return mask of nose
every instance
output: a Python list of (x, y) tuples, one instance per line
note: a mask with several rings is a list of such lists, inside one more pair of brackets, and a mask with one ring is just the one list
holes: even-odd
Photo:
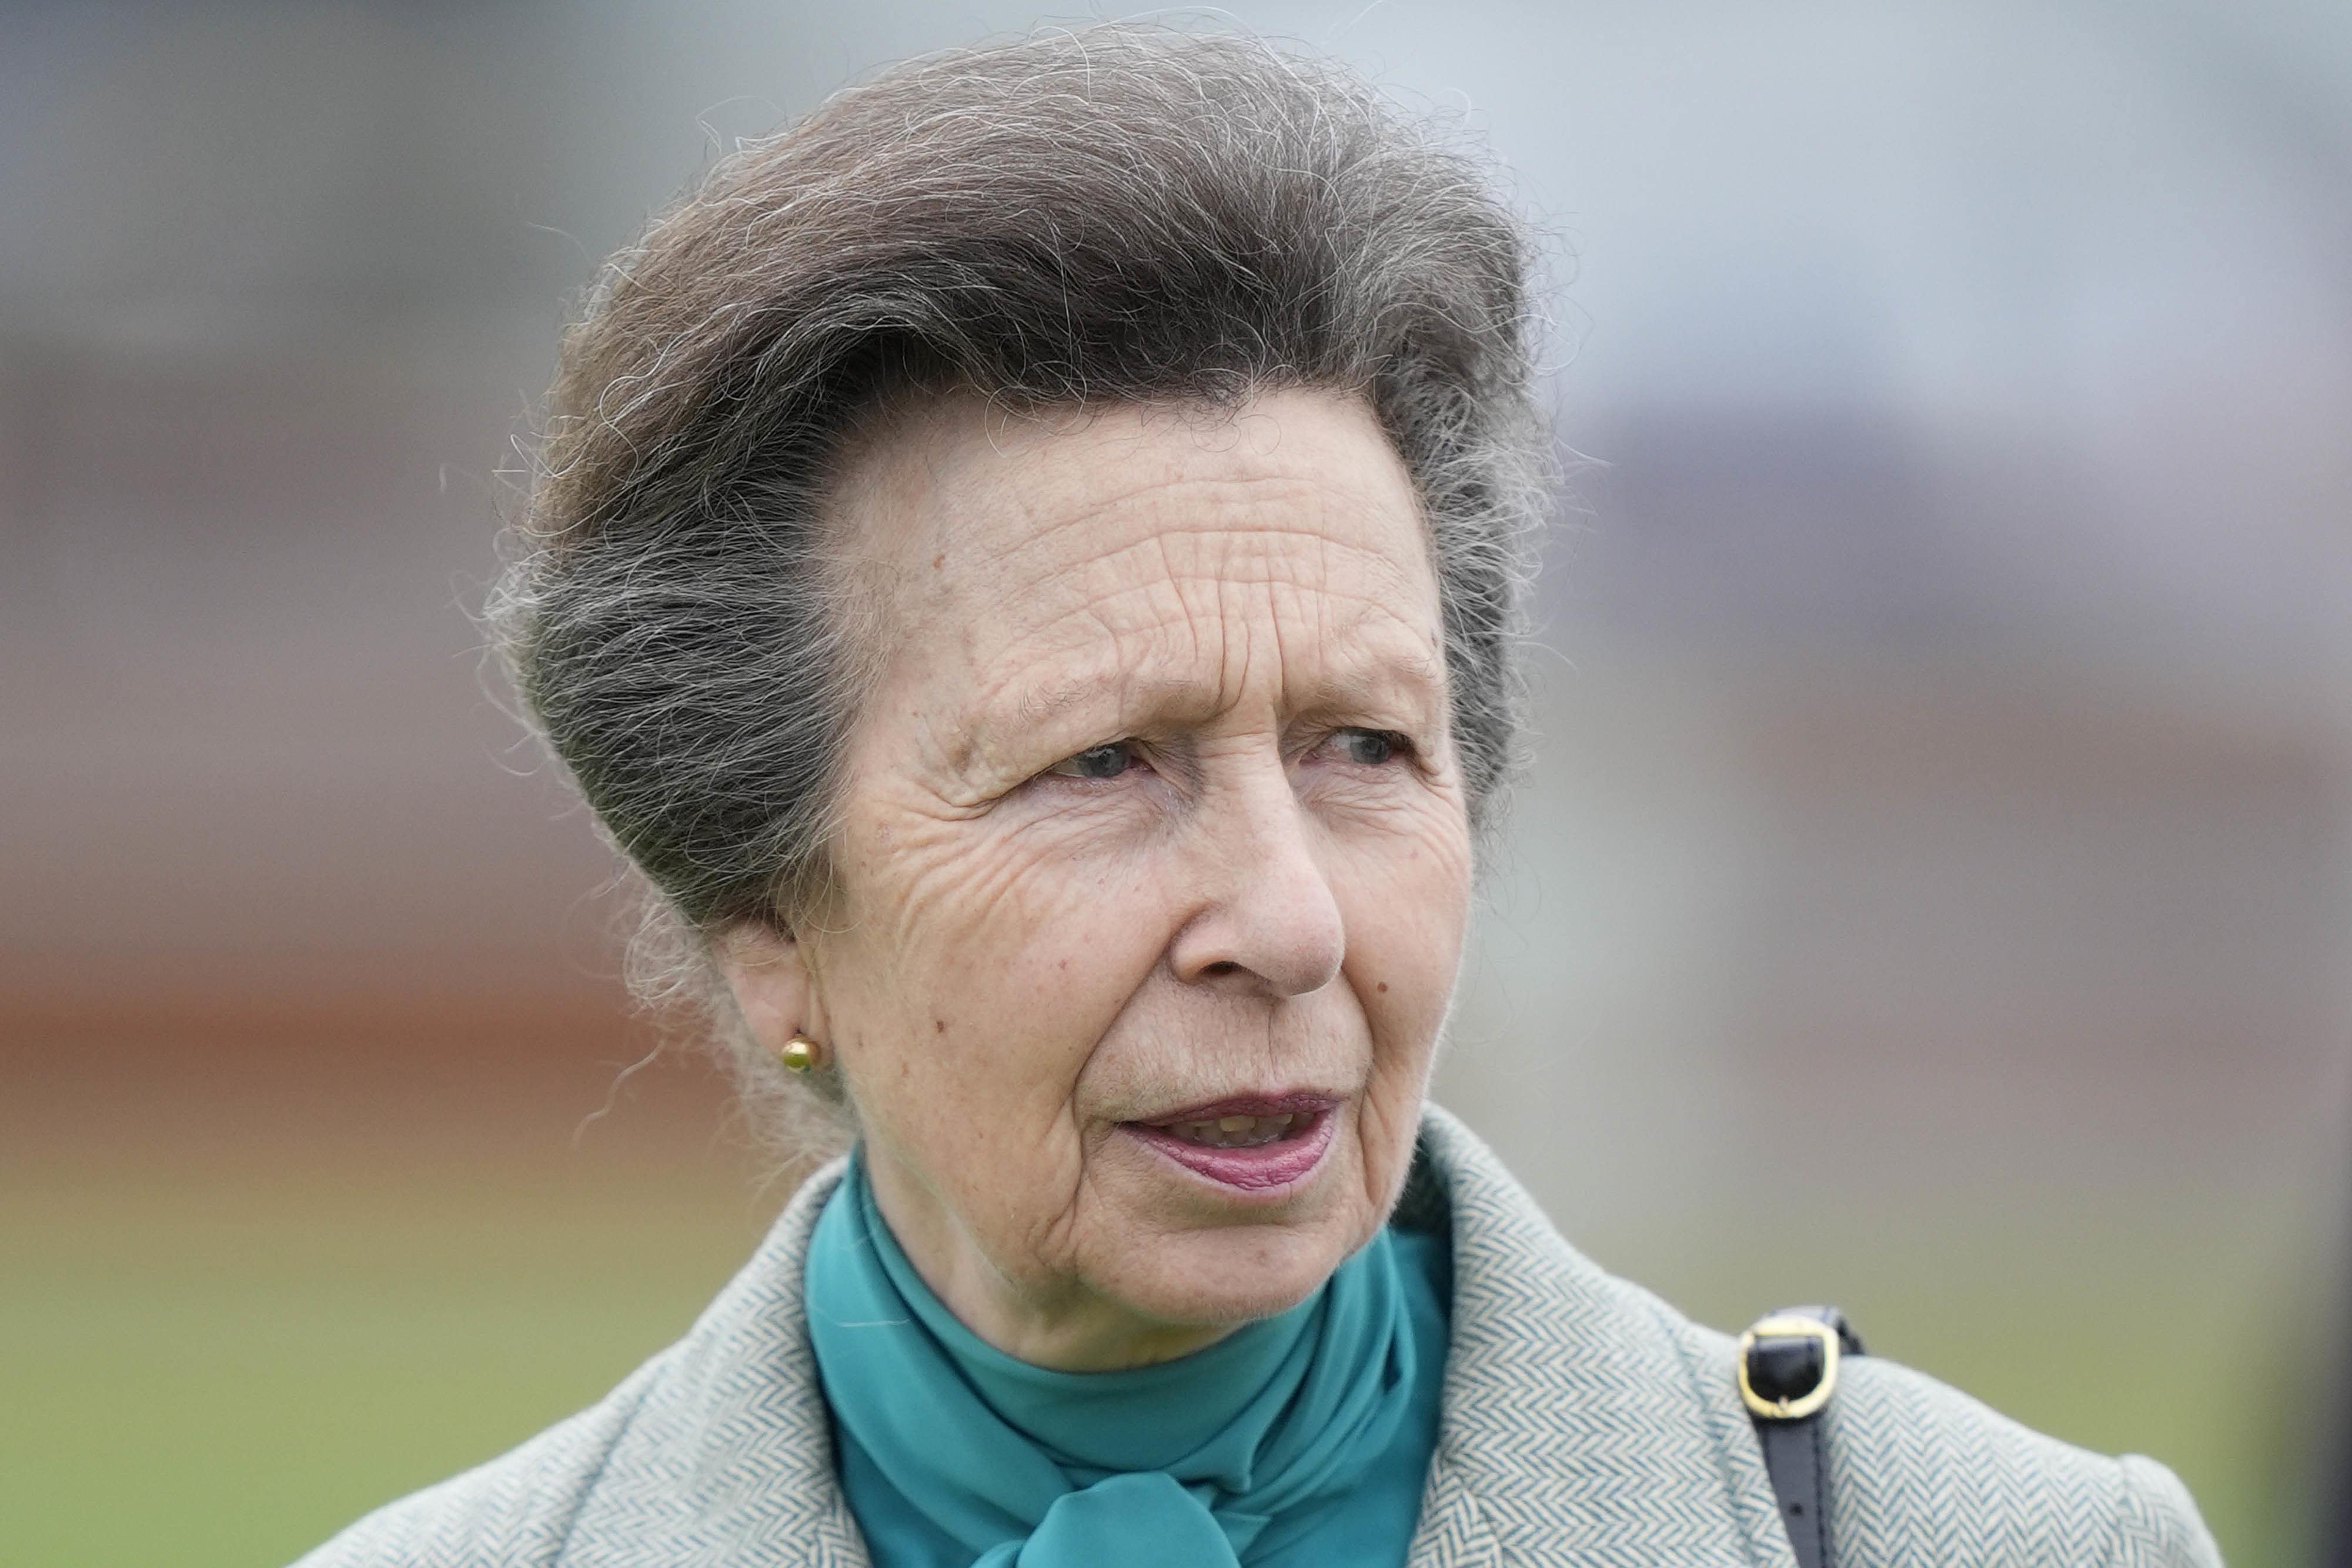
[(1340, 910), (1330, 880), (1317, 854), (1313, 825), (1277, 759), (1205, 801), (1188, 835), (1202, 876), (1202, 906), (1177, 931), (1169, 957), (1177, 978), (1191, 983), (1286, 998), (1316, 991), (1337, 978), (1344, 955), (1345, 936)]

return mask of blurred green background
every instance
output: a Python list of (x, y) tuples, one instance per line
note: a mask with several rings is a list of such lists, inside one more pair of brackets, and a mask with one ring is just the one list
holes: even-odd
[[(1552, 389), (1570, 481), (1538, 599), (1533, 765), (1482, 906), (1439, 1087), (1595, 1258), (1726, 1328), (1784, 1301), (1836, 1300), (1892, 1354), (2070, 1440), (2173, 1464), (2241, 1566), (2311, 1562), (2316, 1511), (2343, 1493), (2344, 1249), (2352, 1214), (2352, 12), (2330, 0), (2053, 5), (1247, 2), (1220, 15), (1339, 55), (1489, 142), (1549, 239)], [(568, 297), (715, 148), (780, 123), (875, 63), (1037, 20), (1004, 5), (0, 5), (0, 1565), (281, 1563), (369, 1507), (499, 1451), (599, 1393), (681, 1330), (748, 1252), (784, 1195), (691, 1052), (655, 1060), (618, 991), (613, 862), (505, 716), (471, 618)]]

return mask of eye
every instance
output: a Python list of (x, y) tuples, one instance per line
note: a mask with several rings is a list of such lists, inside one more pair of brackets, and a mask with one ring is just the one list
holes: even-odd
[(1087, 779), (1107, 779), (1116, 778), (1140, 762), (1135, 742), (1121, 740), (1104, 743), (1076, 754), (1053, 766), (1046, 772), (1057, 776)]
[(1329, 741), (1344, 760), (1362, 766), (1381, 766), (1412, 751), (1411, 742), (1397, 732), (1366, 728), (1349, 728), (1335, 732)]

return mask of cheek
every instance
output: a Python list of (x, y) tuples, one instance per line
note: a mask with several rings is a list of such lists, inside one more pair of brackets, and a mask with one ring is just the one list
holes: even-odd
[(1413, 810), (1364, 822), (1339, 839), (1349, 877), (1344, 903), (1349, 936), (1349, 969), (1366, 995), (1367, 1012), (1389, 1015), (1398, 1025), (1433, 1013), (1441, 1016), (1451, 992), (1465, 938), (1471, 886), (1471, 855), (1466, 819), (1449, 795), (1420, 801)]
[(1349, 936), (1346, 974), (1368, 1020), (1372, 1043), (1372, 1103), (1366, 1107), (1397, 1140), (1409, 1146), (1429, 1066), (1457, 977), (1469, 908), (1470, 861), (1466, 827), (1441, 818), (1410, 835), (1363, 845), (1352, 866), (1344, 909)]
[(1140, 868), (995, 831), (982, 821), (911, 825), (903, 820), (881, 839), (888, 852), (868, 855), (848, 868), (853, 896), (836, 1027), (861, 1112), (875, 1128), (898, 1127), (928, 1142), (946, 1134), (917, 1134), (927, 1107), (956, 1106), (954, 1139), (984, 1146), (983, 1159), (1037, 1147), (1056, 1122), (1067, 1124), (1073, 1090), (1097, 1044), (1154, 968), (1166, 943), (1165, 918)]

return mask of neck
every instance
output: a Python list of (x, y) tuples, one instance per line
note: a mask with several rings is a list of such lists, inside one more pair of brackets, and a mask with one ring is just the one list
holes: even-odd
[(1025, 1288), (991, 1265), (976, 1245), (887, 1158), (866, 1162), (866, 1183), (882, 1219), (921, 1281), (959, 1322), (994, 1349), (1033, 1365), (1064, 1372), (1126, 1371), (1181, 1358), (1226, 1337), (1238, 1324), (1173, 1322), (1144, 1317), (1073, 1279), (1039, 1288)]

